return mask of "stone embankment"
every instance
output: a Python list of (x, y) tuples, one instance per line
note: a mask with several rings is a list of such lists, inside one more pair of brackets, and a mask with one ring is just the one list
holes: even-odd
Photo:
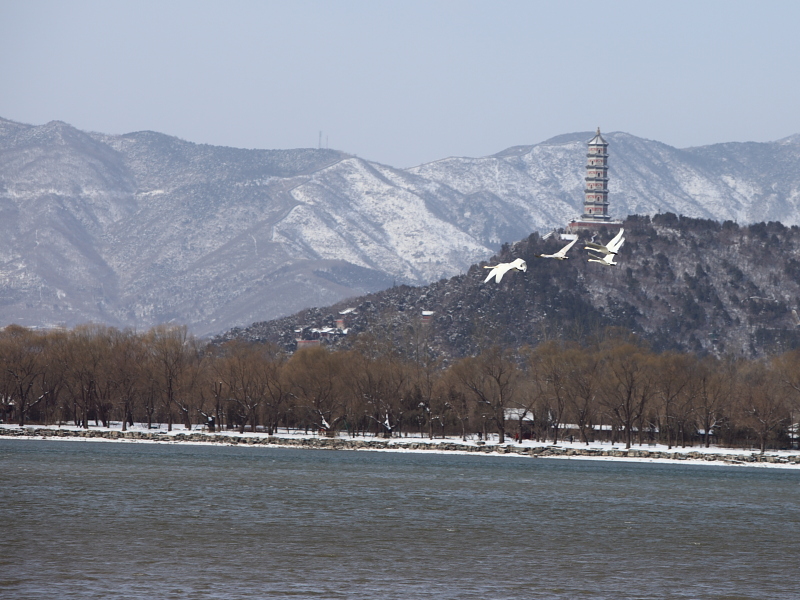
[(0, 429), (0, 437), (73, 438), (97, 438), (111, 440), (126, 440), (176, 443), (187, 442), (214, 443), (232, 445), (274, 446), (339, 450), (428, 450), (466, 452), (488, 454), (515, 454), (534, 457), (600, 457), (713, 461), (731, 464), (760, 463), (793, 464), (800, 465), (800, 453), (782, 457), (772, 454), (744, 453), (740, 454), (687, 451), (650, 451), (642, 449), (631, 449), (567, 448), (556, 446), (537, 446), (533, 447), (513, 444), (464, 444), (452, 442), (432, 443), (373, 439), (369, 440), (315, 437), (305, 438), (287, 438), (276, 436), (239, 436), (222, 433), (175, 433), (104, 430), (80, 430), (25, 427)]

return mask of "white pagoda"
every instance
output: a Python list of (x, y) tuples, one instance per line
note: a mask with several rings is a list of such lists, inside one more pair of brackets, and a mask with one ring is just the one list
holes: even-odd
[(598, 127), (596, 134), (588, 143), (588, 147), (584, 196), (584, 210), (580, 218), (571, 220), (566, 229), (571, 232), (583, 229), (597, 229), (601, 227), (622, 225), (622, 221), (612, 219), (608, 212), (609, 203), (608, 198), (608, 144), (602, 136)]

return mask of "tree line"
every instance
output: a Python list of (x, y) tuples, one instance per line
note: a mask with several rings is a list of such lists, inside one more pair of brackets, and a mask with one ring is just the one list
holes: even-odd
[(284, 428), (332, 436), (340, 433), (389, 437), (412, 433), (429, 437), (498, 435), (499, 441), (528, 438), (556, 443), (568, 437), (587, 443), (602, 439), (630, 446), (658, 441), (670, 447), (712, 443), (732, 447), (787, 448), (796, 443), (796, 422), (800, 407), (800, 350), (761, 359), (721, 358), (674, 352), (654, 352), (640, 339), (614, 329), (587, 346), (557, 340), (511, 350), (492, 344), (476, 355), (452, 361), (433, 354), (423, 335), (398, 345), (364, 333), (350, 350), (331, 351), (319, 346), (288, 353), (270, 345), (236, 341), (212, 345), (189, 335), (186, 328), (161, 326), (142, 332), (97, 325), (80, 326), (70, 330), (37, 331), (11, 324), (0, 331), (0, 420), (7, 423), (72, 424), (88, 428), (91, 421), (105, 426), (121, 422), (123, 431), (134, 423), (201, 426), (212, 430), (264, 431), (270, 435)]

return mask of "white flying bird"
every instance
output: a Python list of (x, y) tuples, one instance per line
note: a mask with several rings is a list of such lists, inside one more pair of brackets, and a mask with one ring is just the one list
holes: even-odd
[(622, 235), (625, 229), (621, 228), (614, 238), (605, 245), (598, 244), (593, 242), (586, 242), (585, 249), (607, 255), (609, 254), (614, 255), (618, 253), (619, 249), (625, 241)]
[(559, 260), (565, 260), (569, 258), (566, 254), (573, 245), (577, 242), (578, 238), (577, 237), (569, 243), (559, 251), (553, 254), (537, 254), (536, 257), (547, 258), (551, 258)]
[(483, 267), (491, 270), (484, 281), (484, 283), (488, 282), (492, 277), (496, 277), (496, 282), (499, 284), (505, 273), (511, 270), (523, 271), (524, 273), (527, 269), (527, 263), (522, 259), (519, 258), (510, 263), (501, 263), (493, 267), (487, 266)]
[(605, 266), (615, 266), (619, 263), (614, 262), (615, 254), (609, 253), (602, 257), (602, 258), (598, 256), (594, 255), (588, 259), (588, 262), (594, 262), (602, 264)]

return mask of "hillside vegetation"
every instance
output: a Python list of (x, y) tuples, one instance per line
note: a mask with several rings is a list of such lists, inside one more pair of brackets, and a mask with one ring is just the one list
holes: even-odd
[(304, 348), (290, 355), (272, 345), (232, 341), (215, 347), (187, 335), (186, 328), (156, 328), (144, 333), (98, 326), (42, 332), (11, 325), (0, 331), (0, 422), (64, 424), (89, 428), (89, 423), (132, 425), (181, 422), (189, 432), (199, 424), (211, 431), (236, 429), (273, 434), (280, 428), (334, 437), (345, 432), (351, 437), (378, 436), (389, 438), (409, 434), (485, 438), (495, 432), (501, 445), (508, 435), (557, 443), (568, 436), (589, 444), (594, 441), (623, 442), (626, 447), (661, 441), (667, 445), (717, 444), (730, 447), (791, 448), (797, 445), (795, 416), (800, 405), (800, 350), (761, 359), (700, 357), (692, 353), (654, 352), (635, 337), (615, 330), (588, 346), (555, 341), (510, 350), (491, 344), (478, 354), (448, 363), (432, 354), (424, 338), (408, 339), (402, 348), (370, 334), (359, 335), (352, 350), (330, 351), (321, 347)]
[[(674, 350), (702, 354), (756, 357), (800, 348), (800, 330), (791, 311), (800, 305), (800, 228), (773, 222), (742, 227), (734, 223), (681, 217), (668, 213), (654, 216), (630, 216), (624, 223), (626, 241), (617, 258), (618, 267), (607, 267), (587, 262), (581, 239), (570, 252), (570, 260), (564, 261), (536, 258), (535, 254), (555, 252), (566, 243), (555, 235), (545, 240), (535, 233), (512, 246), (505, 246), (492, 262), (472, 266), (467, 273), (423, 287), (399, 286), (327, 307), (306, 310), (289, 317), (233, 329), (216, 340), (240, 339), (274, 343), (293, 351), (297, 338), (320, 339), (323, 346), (350, 347), (363, 332), (393, 340), (398, 346), (422, 337), (435, 354), (449, 359), (474, 355), (492, 343), (505, 347), (534, 346), (551, 338), (586, 343), (596, 339), (609, 327), (621, 328), (642, 336), (655, 351)], [(484, 283), (486, 265), (521, 257), (528, 263), (527, 272), (509, 272), (498, 286), (494, 281)], [(336, 326), (336, 319), (343, 319), (347, 333), (318, 331)], [(422, 311), (434, 313), (426, 323)], [(614, 232), (598, 238), (605, 242)]]

